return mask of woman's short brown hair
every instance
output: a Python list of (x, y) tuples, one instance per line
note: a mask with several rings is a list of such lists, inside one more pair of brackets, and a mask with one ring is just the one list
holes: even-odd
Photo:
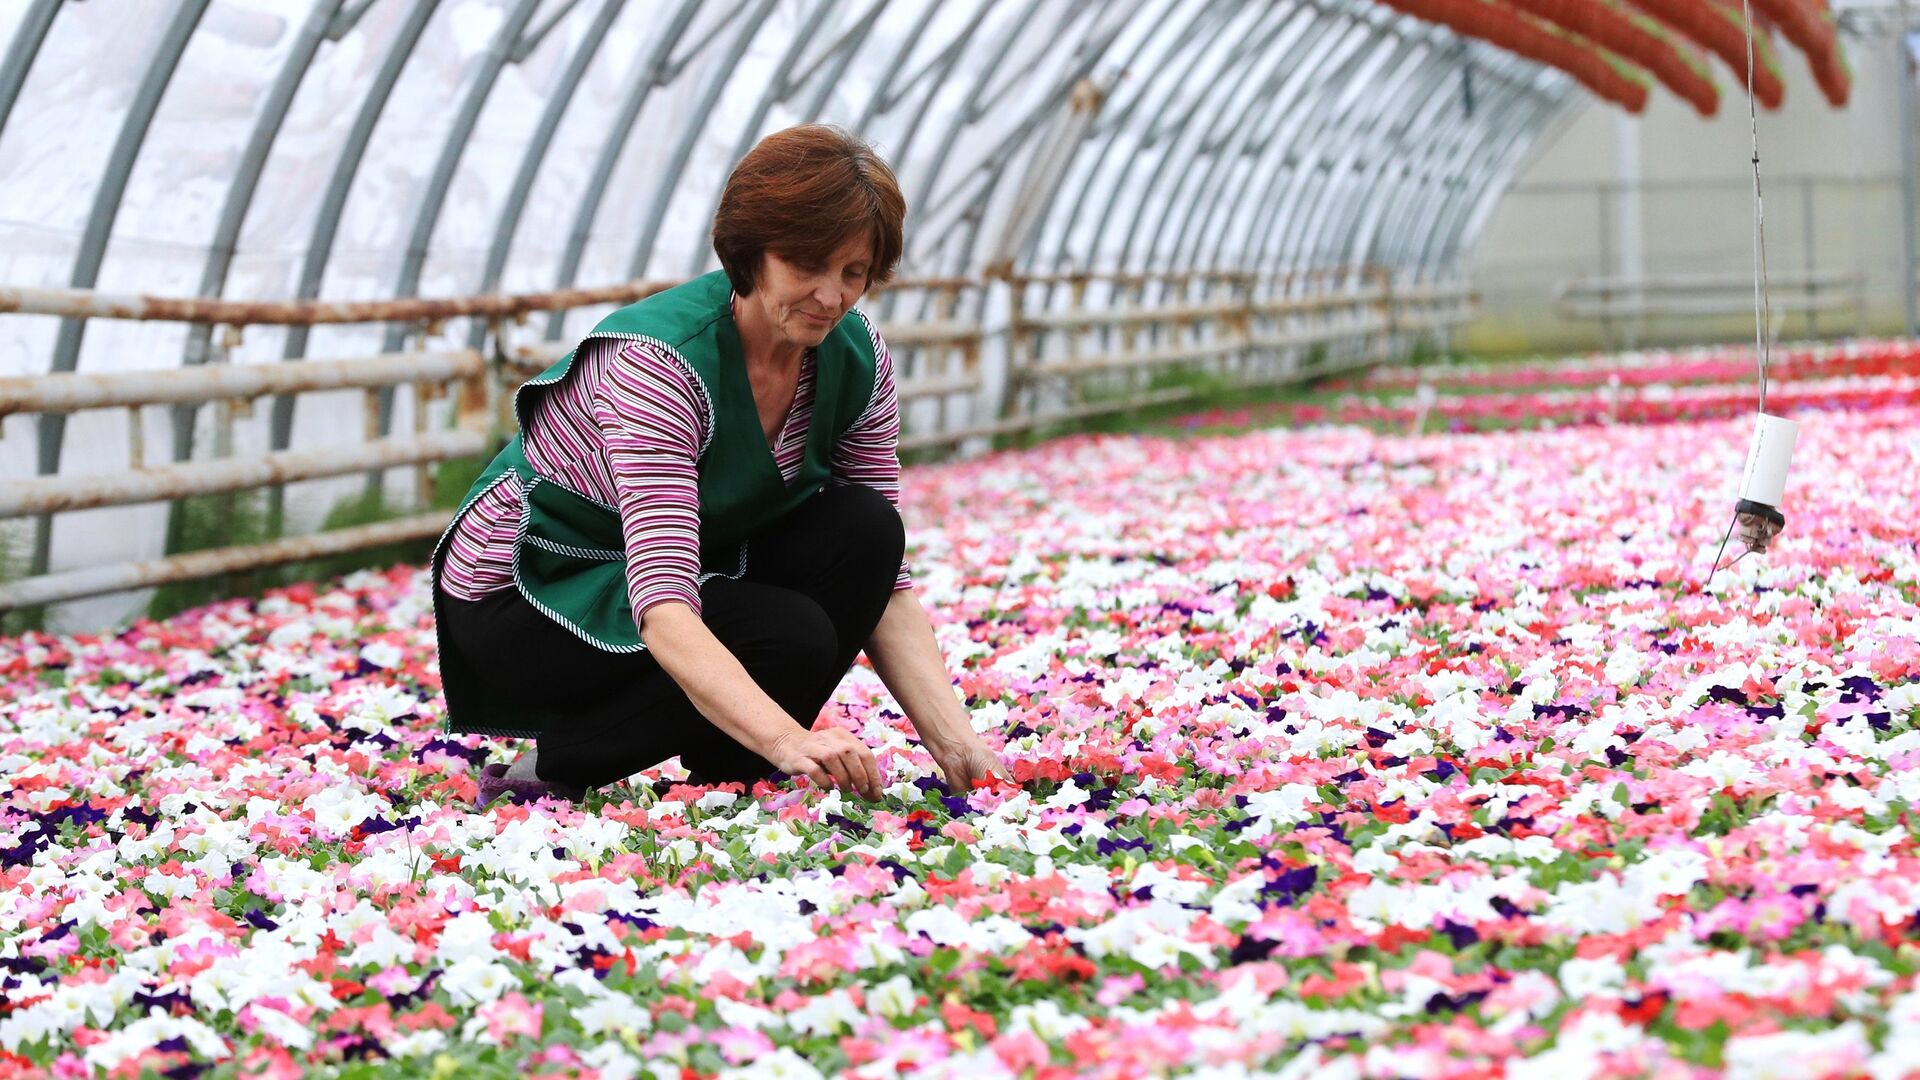
[(805, 265), (822, 263), (850, 237), (866, 230), (873, 239), (873, 255), (868, 274), (869, 287), (889, 281), (902, 253), (905, 203), (892, 170), (866, 143), (838, 127), (807, 123), (767, 135), (736, 166), (726, 182), (713, 225), (712, 243), (736, 294), (751, 295), (764, 252)]

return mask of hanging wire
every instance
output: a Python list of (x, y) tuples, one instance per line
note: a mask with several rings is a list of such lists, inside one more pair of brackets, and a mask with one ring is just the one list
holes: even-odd
[(1746, 35), (1746, 81), (1749, 106), (1754, 205), (1754, 243), (1756, 266), (1755, 286), (1756, 332), (1756, 349), (1758, 369), (1758, 412), (1765, 413), (1770, 353), (1770, 288), (1768, 283), (1757, 123), (1757, 111), (1753, 88), (1754, 66), (1754, 29), (1751, 11), (1751, 0), (1743, 0), (1743, 12)]
[[(1758, 380), (1757, 411), (1765, 414), (1770, 354), (1770, 284), (1768, 280), (1764, 231), (1764, 219), (1757, 123), (1757, 107), (1753, 89), (1754, 73), (1754, 30), (1750, 0), (1743, 0), (1743, 22), (1746, 35), (1746, 81), (1749, 110), (1753, 184), (1755, 275), (1754, 283), (1756, 354)], [(1710, 586), (1739, 517), (1737, 508), (1717, 552), (1704, 589)], [(1737, 564), (1746, 552), (1742, 552), (1729, 566)]]

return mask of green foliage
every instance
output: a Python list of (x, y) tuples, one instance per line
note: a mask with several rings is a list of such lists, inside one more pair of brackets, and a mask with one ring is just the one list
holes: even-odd
[[(23, 524), (15, 522), (0, 526), (0, 582), (11, 581), (23, 574), (27, 563), (25, 533), (9, 526)], [(17, 634), (30, 629), (39, 629), (44, 621), (44, 606), (0, 613), (0, 634)]]
[[(263, 490), (194, 496), (178, 500), (170, 508), (165, 549), (167, 555), (261, 542), (268, 539), (267, 496)], [(164, 585), (156, 589), (148, 607), (148, 616), (158, 619), (230, 596), (256, 594), (278, 582), (270, 568)]]
[[(432, 540), (423, 539), (206, 579), (163, 586), (157, 590), (147, 612), (153, 618), (163, 618), (189, 608), (236, 596), (256, 596), (267, 590), (302, 581), (323, 580), (365, 569), (378, 569), (409, 562), (423, 562), (431, 556)], [(261, 491), (184, 498), (175, 503), (169, 520), (168, 555), (272, 540), (268, 492)], [(390, 502), (383, 491), (364, 490), (337, 501), (326, 514), (320, 532), (371, 524), (417, 513), (415, 508)], [(472, 482), (491, 458), (491, 453), (442, 462), (433, 471), (432, 508), (456, 509)]]

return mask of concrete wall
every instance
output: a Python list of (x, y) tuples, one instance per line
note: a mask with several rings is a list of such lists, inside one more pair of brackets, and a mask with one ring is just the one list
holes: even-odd
[[(1724, 66), (1715, 67), (1722, 94), (1718, 115), (1705, 119), (1664, 89), (1655, 86), (1647, 111), (1638, 119), (1598, 101), (1584, 107), (1521, 173), (1492, 215), (1468, 266), (1483, 295), (1482, 316), (1455, 338), (1456, 348), (1487, 353), (1552, 352), (1694, 342), (1753, 340), (1752, 308), (1728, 316), (1656, 317), (1636, 326), (1564, 318), (1553, 311), (1553, 286), (1577, 275), (1753, 274), (1751, 135), (1744, 85)], [(1900, 333), (1904, 319), (1899, 283), (1902, 265), (1897, 54), (1892, 37), (1843, 39), (1856, 81), (1845, 109), (1827, 106), (1798, 51), (1780, 42), (1788, 92), (1779, 113), (1762, 113), (1758, 122), (1769, 278), (1819, 269), (1858, 273), (1864, 280), (1862, 309), (1808, 317), (1775, 315), (1776, 332), (1782, 339)]]

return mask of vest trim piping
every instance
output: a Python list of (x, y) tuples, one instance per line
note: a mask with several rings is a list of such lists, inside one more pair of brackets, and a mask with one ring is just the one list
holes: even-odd
[[(576, 355), (580, 346), (597, 339), (618, 340), (645, 344), (659, 349), (682, 368), (691, 384), (700, 395), (706, 410), (706, 428), (696, 460), (703, 458), (711, 442), (717, 424), (715, 404), (705, 383), (678, 349), (659, 339), (644, 335), (612, 333), (589, 333), (574, 347)], [(572, 372), (571, 361), (567, 372), (549, 379), (536, 378), (523, 384), (514, 391), (513, 412), (518, 419), (518, 394), (527, 387), (551, 385)]]
[[(584, 641), (604, 651), (619, 654), (628, 654), (647, 650), (643, 641), (631, 645), (611, 645), (601, 641), (558, 612), (535, 597), (525, 584), (520, 570), (519, 547), (527, 541), (526, 530), (531, 514), (523, 514), (517, 526), (512, 563), (514, 584), (525, 600), (547, 617), (570, 631)], [(525, 490), (530, 494), (533, 488), (543, 482), (547, 482), (544, 477), (535, 476), (526, 486)], [(510, 466), (508, 472), (514, 472)]]
[(725, 578), (731, 580), (739, 580), (744, 574), (747, 567), (748, 551), (750, 540), (746, 540), (741, 543), (736, 571), (730, 574), (720, 571), (707, 572), (698, 576), (696, 580), (696, 587), (715, 577)]

